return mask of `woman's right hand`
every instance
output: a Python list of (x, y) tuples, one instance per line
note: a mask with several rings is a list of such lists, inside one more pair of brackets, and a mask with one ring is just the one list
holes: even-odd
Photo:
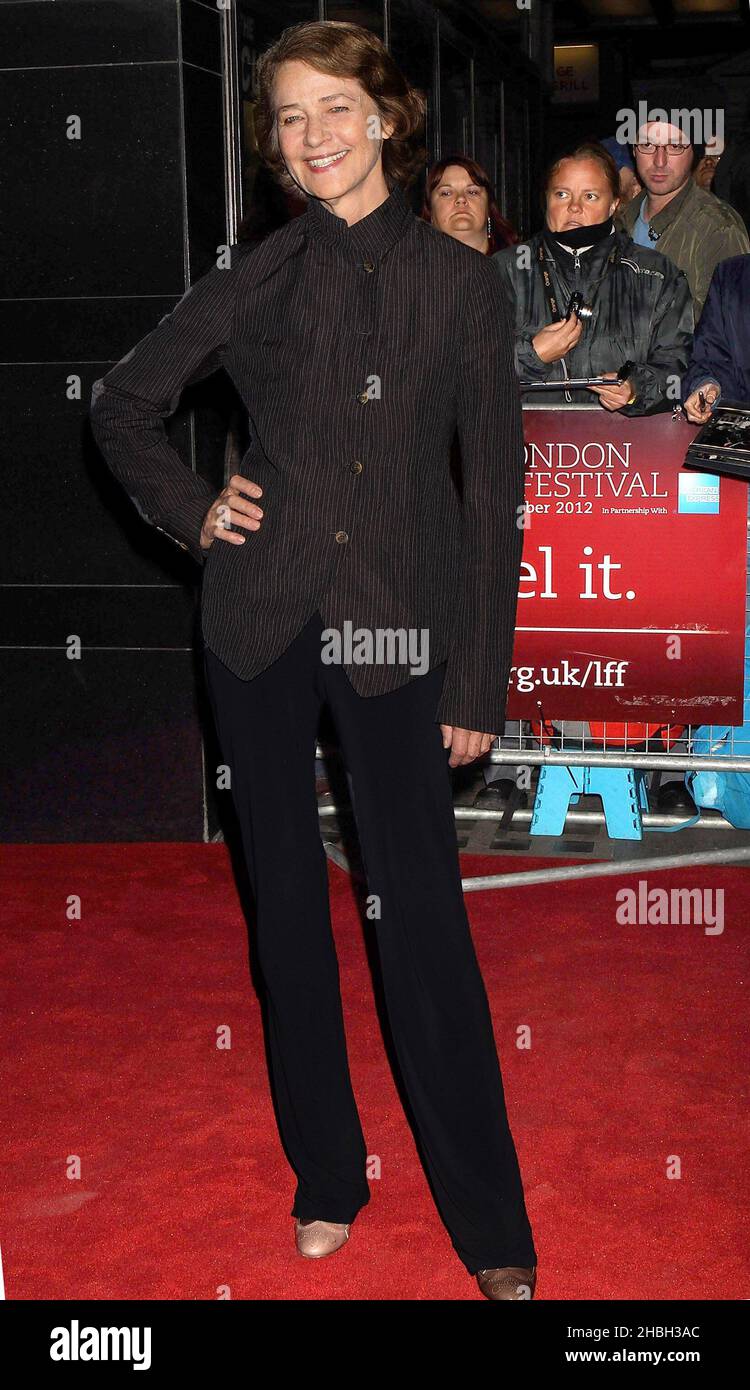
[(545, 363), (551, 363), (564, 357), (579, 341), (582, 331), (582, 322), (574, 312), (570, 317), (544, 327), (532, 338), (532, 345), (538, 357)]
[(236, 545), (244, 545), (246, 537), (225, 529), (231, 524), (255, 531), (260, 528), (263, 511), (252, 503), (246, 497), (262, 497), (262, 487), (238, 474), (232, 477), (227, 485), (211, 505), (204, 519), (200, 537), (201, 548), (207, 551), (216, 539), (222, 539)]

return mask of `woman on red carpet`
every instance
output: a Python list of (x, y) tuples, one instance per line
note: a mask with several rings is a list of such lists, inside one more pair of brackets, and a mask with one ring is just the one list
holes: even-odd
[[(93, 388), (92, 426), (109, 464), (143, 514), (204, 565), (201, 611), (207, 681), (255, 896), (258, 955), (266, 988), (271, 1078), (281, 1138), (298, 1182), (292, 1209), (299, 1253), (316, 1259), (341, 1247), (369, 1196), (366, 1148), (350, 1078), (313, 774), (317, 722), (324, 703), (332, 712), (348, 769), (369, 891), (367, 915), (377, 936), (391, 1032), (432, 1192), (457, 1254), (488, 1299), (521, 1300), (534, 1294), (536, 1255), (507, 1115), (491, 1017), (463, 901), (449, 770), (486, 752), (504, 720), (522, 546), (523, 446), (511, 327), (499, 278), (490, 260), (414, 216), (404, 193), (422, 160), (423, 96), (409, 86), (378, 37), (353, 24), (317, 21), (288, 28), (260, 61), (256, 128), (261, 154), (282, 183), (304, 195), (307, 211), (256, 244), (237, 248), (189, 290), (171, 313)], [(262, 526), (243, 467), (218, 496), (168, 445), (163, 426), (185, 384), (221, 365), (230, 373), (250, 413), (253, 441), (242, 464), (262, 488)], [(462, 447), (463, 499), (449, 476), (449, 451), (456, 425)]]

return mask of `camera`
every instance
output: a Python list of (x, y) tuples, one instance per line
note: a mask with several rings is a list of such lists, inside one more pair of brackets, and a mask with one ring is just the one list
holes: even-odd
[(572, 294), (567, 311), (566, 318), (570, 318), (574, 312), (579, 320), (591, 319), (594, 310), (589, 306), (583, 303), (583, 295), (579, 290)]

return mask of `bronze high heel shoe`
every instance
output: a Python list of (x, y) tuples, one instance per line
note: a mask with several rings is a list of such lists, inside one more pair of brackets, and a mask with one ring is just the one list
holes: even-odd
[(536, 1265), (532, 1268), (510, 1267), (480, 1270), (476, 1275), (477, 1282), (482, 1293), (490, 1300), (520, 1301), (533, 1299), (536, 1283)]
[(333, 1223), (320, 1220), (302, 1220), (295, 1217), (295, 1232), (296, 1244), (299, 1254), (307, 1258), (321, 1258), (338, 1250), (349, 1239), (350, 1224)]

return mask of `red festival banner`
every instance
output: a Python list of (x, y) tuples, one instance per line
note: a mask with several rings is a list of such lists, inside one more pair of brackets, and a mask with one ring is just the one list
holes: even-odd
[(743, 697), (748, 483), (682, 468), (686, 450), (697, 430), (668, 413), (628, 419), (597, 406), (524, 407), (526, 454), (526, 522), (513, 666), (509, 688), (507, 718), (742, 724)]

